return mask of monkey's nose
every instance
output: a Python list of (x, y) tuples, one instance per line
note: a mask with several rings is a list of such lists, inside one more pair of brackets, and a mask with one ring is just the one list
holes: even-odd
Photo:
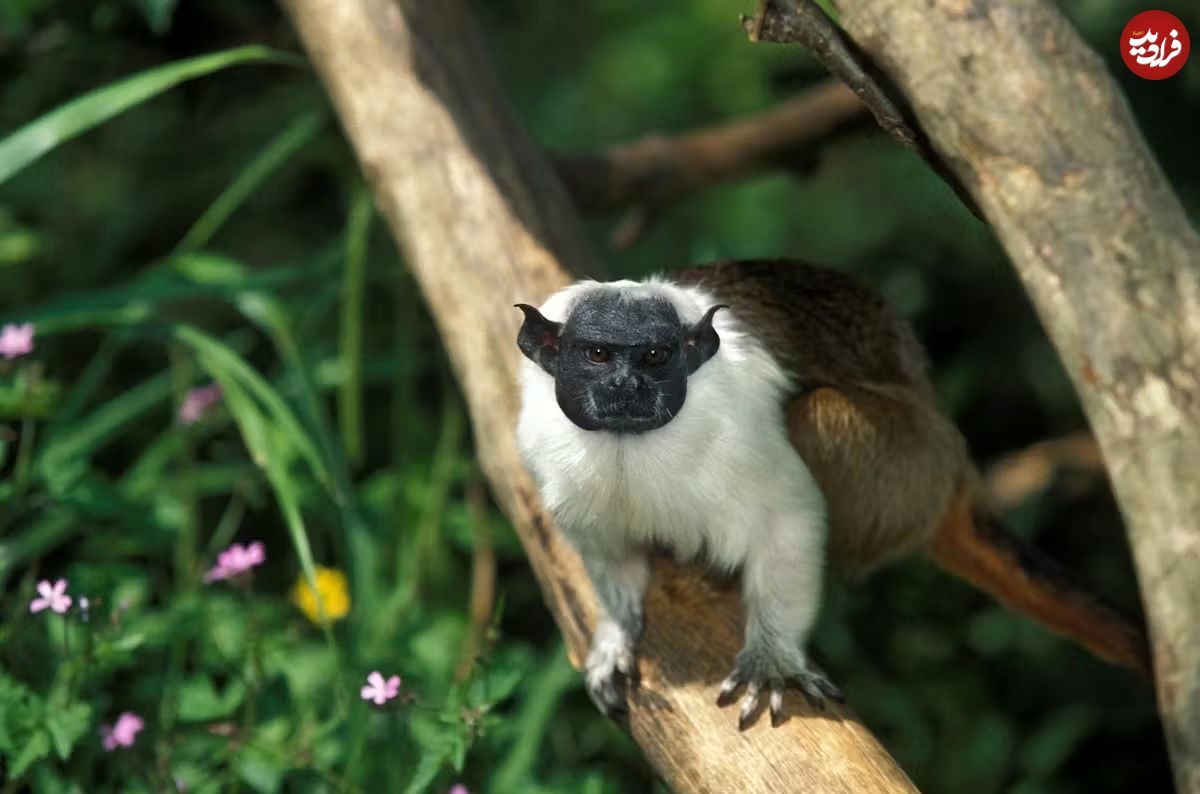
[(614, 374), (607, 381), (607, 385), (608, 389), (613, 391), (622, 390), (635, 390), (644, 387), (643, 379), (638, 374)]

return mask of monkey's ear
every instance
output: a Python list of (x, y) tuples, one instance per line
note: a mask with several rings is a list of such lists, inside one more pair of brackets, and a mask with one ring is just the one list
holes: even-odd
[(712, 323), (715, 313), (721, 309), (730, 308), (726, 305), (719, 304), (710, 308), (702, 318), (693, 325), (685, 329), (685, 341), (687, 360), (688, 375), (692, 374), (718, 351), (720, 344), (720, 338)]
[(514, 304), (524, 312), (525, 320), (519, 332), (517, 342), (523, 354), (552, 376), (556, 376), (559, 350), (559, 341), (562, 330), (562, 324), (548, 320), (533, 306), (526, 304)]

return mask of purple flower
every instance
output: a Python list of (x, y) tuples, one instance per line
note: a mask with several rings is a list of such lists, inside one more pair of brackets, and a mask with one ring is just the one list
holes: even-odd
[(112, 726), (105, 725), (101, 727), (101, 733), (104, 749), (110, 752), (119, 747), (129, 747), (134, 744), (137, 733), (144, 728), (144, 720), (139, 716), (130, 712), (122, 712)]
[(398, 675), (393, 675), (385, 680), (381, 672), (375, 671), (367, 675), (368, 685), (361, 688), (361, 696), (363, 700), (372, 701), (377, 705), (382, 705), (398, 695), (401, 679)]
[(465, 785), (461, 783), (455, 783), (451, 788), (448, 794), (469, 794), (469, 791)]
[(34, 351), (34, 325), (30, 323), (20, 325), (14, 324), (6, 324), (0, 331), (0, 356), (6, 359), (12, 359), (26, 355)]
[(235, 543), (218, 555), (216, 565), (205, 574), (203, 582), (207, 583), (227, 579), (245, 572), (265, 562), (265, 549), (262, 543), (257, 541), (245, 546)]
[(37, 591), (41, 597), (33, 600), (30, 604), (30, 611), (35, 614), (48, 608), (59, 614), (66, 614), (72, 602), (72, 598), (66, 594), (68, 583), (66, 579), (60, 579), (52, 584), (49, 580), (43, 580), (37, 584)]
[(206, 386), (193, 389), (187, 393), (179, 410), (179, 421), (185, 425), (193, 424), (202, 419), (213, 406), (220, 401), (222, 395), (218, 384), (213, 383)]

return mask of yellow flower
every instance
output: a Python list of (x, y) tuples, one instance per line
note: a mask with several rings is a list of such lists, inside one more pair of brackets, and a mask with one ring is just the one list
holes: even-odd
[(344, 617), (350, 609), (350, 599), (346, 576), (341, 570), (317, 565), (315, 569), (316, 593), (311, 589), (302, 572), (290, 594), (291, 601), (315, 624), (320, 625), (321, 621), (318, 611), (316, 594), (319, 594), (325, 615), (332, 622)]

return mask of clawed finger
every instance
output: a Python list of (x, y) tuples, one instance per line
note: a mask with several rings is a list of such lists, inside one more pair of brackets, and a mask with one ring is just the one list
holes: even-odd
[(762, 688), (761, 682), (757, 681), (752, 681), (748, 683), (746, 693), (742, 700), (739, 712), (738, 726), (739, 730), (744, 730), (752, 723), (758, 707)]
[(729, 705), (734, 701), (737, 692), (744, 682), (735, 676), (731, 675), (721, 684), (717, 700), (718, 706), (723, 707)]
[(771, 719), (772, 727), (777, 727), (783, 722), (783, 691), (782, 684), (776, 682), (771, 685), (769, 701), (769, 708)]

